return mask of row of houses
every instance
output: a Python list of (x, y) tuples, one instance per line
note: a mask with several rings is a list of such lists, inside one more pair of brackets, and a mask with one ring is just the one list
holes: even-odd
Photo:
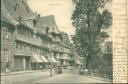
[(30, 8), (28, 7), (27, 2), (26, 0), (1, 0), (1, 46), (1, 62), (0, 60), (1, 66), (1, 71), (4, 72), (8, 70), (9, 71), (14, 71), (29, 70), (34, 69), (32, 70), (39, 69), (50, 68), (50, 64), (63, 65), (68, 65), (68, 59), (70, 48), (69, 46), (70, 42), (67, 34), (66, 33), (59, 30), (56, 24), (55, 19), (53, 15), (42, 17), (38, 14), (36, 12), (32, 12)]

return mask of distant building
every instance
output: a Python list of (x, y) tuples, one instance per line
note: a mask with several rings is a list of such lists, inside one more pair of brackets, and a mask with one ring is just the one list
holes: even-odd
[(112, 54), (112, 41), (105, 41), (104, 44), (102, 44), (101, 48), (102, 54), (107, 54), (105, 53), (111, 52)]
[(113, 52), (112, 49), (113, 44), (112, 46), (113, 42), (111, 41), (106, 41), (105, 44), (105, 53), (110, 53), (111, 52), (112, 53)]
[(76, 49), (74, 45), (75, 44), (70, 44), (70, 49), (69, 60), (68, 58), (69, 65), (73, 66), (76, 62), (78, 54), (77, 56), (77, 54)]
[(49, 55), (48, 60), (52, 62), (54, 64), (58, 64), (59, 63), (58, 58), (61, 52), (60, 50), (61, 42), (60, 32), (57, 26), (53, 15), (49, 15), (51, 16), (47, 16), (39, 18), (39, 21), (42, 25), (43, 26), (39, 28), (43, 29), (41, 31), (45, 30), (45, 32), (43, 32), (53, 40), (51, 41), (49, 47), (50, 45), (50, 52), (48, 53)]
[(68, 65), (68, 61), (70, 52), (70, 43), (69, 38), (67, 33), (63, 32), (61, 32), (62, 41), (62, 45), (61, 46), (63, 51), (61, 52), (63, 52), (61, 56), (60, 54), (59, 60), (60, 59), (61, 64), (67, 66)]

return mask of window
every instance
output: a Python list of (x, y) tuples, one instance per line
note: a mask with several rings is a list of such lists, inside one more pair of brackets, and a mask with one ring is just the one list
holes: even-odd
[(35, 52), (35, 48), (33, 46), (32, 50), (33, 48), (33, 52)]
[(9, 35), (8, 28), (4, 27), (4, 37), (5, 39), (9, 39)]
[(2, 53), (3, 62), (9, 62), (9, 53), (8, 49), (4, 49), (3, 48)]
[(46, 52), (43, 50), (41, 50), (40, 54), (44, 54)]
[(27, 34), (28, 32), (28, 38), (32, 37), (31, 36), (31, 32), (28, 30)]
[(6, 31), (5, 36), (5, 38), (8, 39), (9, 37), (9, 35)]
[(31, 45), (31, 51), (33, 51), (33, 47)]
[(23, 28), (19, 28), (19, 33), (23, 34)]
[(17, 2), (15, 6), (14, 4), (14, 11), (16, 11), (18, 6), (18, 4)]
[(23, 45), (23, 50), (27, 49), (26, 48), (26, 44)]
[(20, 44), (19, 47), (20, 50), (22, 50), (22, 44)]
[(36, 35), (36, 38), (39, 39), (39, 37), (40, 36)]
[(36, 34), (34, 34), (33, 37), (36, 38)]
[(35, 48), (35, 52), (37, 52), (37, 48)]
[(33, 33), (31, 31), (31, 36), (33, 39)]
[(17, 42), (16, 45), (16, 49), (18, 49), (19, 44)]
[(40, 54), (42, 54), (42, 50), (40, 48)]

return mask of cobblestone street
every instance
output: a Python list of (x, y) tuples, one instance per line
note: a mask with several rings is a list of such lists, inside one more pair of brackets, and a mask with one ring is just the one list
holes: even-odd
[(68, 68), (68, 70), (64, 70), (63, 74), (53, 74), (52, 78), (51, 76), (50, 78), (50, 72), (49, 70), (45, 71), (36, 71), (29, 73), (16, 74), (14, 75), (2, 76), (2, 84), (33, 84), (40, 83), (38, 84), (45, 83), (43, 84), (48, 83), (110, 83), (108, 82), (107, 82), (100, 80), (95, 79), (90, 77), (86, 77), (78, 74), (78, 70), (76, 69), (69, 70)]

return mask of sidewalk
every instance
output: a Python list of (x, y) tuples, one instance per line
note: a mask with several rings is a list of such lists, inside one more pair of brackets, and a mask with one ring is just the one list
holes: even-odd
[(2, 84), (37, 84), (34, 82), (38, 82), (36, 81), (50, 77), (50, 73), (49, 69), (44, 69), (46, 70), (33, 70), (25, 71), (11, 72), (10, 73), (5, 75), (3, 73), (3, 76), (1, 76), (1, 80)]
[(20, 71), (11, 72), (5, 73), (1, 73), (1, 77), (2, 76), (15, 75), (19, 74), (32, 73), (39, 72), (43, 72), (48, 70), (50, 69), (45, 69), (41, 70), (32, 70)]
[(103, 81), (112, 82), (112, 80), (107, 79), (99, 77), (92, 76), (88, 76), (86, 77), (91, 78)]

